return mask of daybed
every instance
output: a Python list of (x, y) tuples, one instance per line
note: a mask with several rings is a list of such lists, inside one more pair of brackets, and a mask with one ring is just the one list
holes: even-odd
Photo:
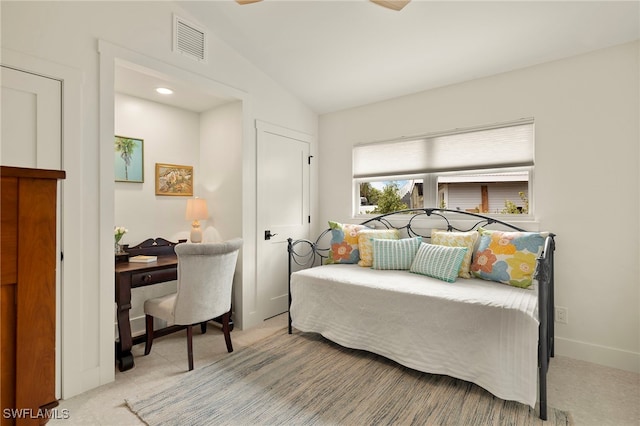
[[(549, 358), (553, 356), (553, 270), (554, 234), (526, 232), (521, 228), (490, 217), (462, 211), (432, 208), (407, 210), (375, 217), (357, 225), (333, 223), (314, 241), (289, 239), (289, 334), (295, 328), (304, 332), (315, 332), (343, 346), (373, 352), (420, 371), (447, 375), (477, 384), (501, 399), (518, 401), (535, 408), (536, 390), (539, 386), (540, 419), (547, 419), (546, 380)], [(531, 266), (523, 265), (524, 272), (515, 270), (513, 262), (521, 262), (519, 256), (530, 256)]]

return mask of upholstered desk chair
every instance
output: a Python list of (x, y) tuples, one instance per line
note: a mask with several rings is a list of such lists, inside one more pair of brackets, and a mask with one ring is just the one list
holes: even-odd
[(145, 355), (150, 353), (153, 340), (153, 317), (164, 319), (170, 324), (181, 325), (187, 329), (187, 343), (189, 370), (193, 370), (192, 325), (207, 323), (207, 321), (222, 315), (222, 328), (228, 352), (233, 352), (230, 334), (229, 320), (231, 312), (232, 284), (238, 255), (243, 239), (238, 238), (222, 243), (211, 243), (195, 244), (185, 243), (176, 245), (175, 249), (178, 259), (178, 277), (177, 292), (164, 296), (147, 300), (143, 303), (146, 316), (146, 334)]

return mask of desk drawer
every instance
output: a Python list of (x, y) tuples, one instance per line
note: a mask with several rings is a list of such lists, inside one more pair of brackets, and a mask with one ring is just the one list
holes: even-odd
[(178, 279), (177, 278), (177, 268), (170, 268), (161, 270), (144, 272), (132, 274), (132, 279), (131, 286), (136, 287), (154, 284)]

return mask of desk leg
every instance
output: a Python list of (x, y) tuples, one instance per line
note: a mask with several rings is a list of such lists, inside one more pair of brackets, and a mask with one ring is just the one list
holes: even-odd
[(116, 273), (116, 280), (115, 296), (117, 308), (117, 320), (118, 326), (119, 342), (116, 347), (116, 357), (119, 363), (119, 371), (125, 371), (131, 369), (134, 365), (134, 360), (131, 352), (132, 344), (132, 339), (129, 312), (131, 308), (131, 276), (119, 276)]

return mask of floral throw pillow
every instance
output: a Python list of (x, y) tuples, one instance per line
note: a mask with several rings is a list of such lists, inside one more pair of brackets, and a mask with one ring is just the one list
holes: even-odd
[(400, 237), (400, 232), (396, 229), (363, 229), (358, 232), (358, 246), (360, 257), (360, 259), (357, 264), (364, 267), (371, 267), (373, 263), (373, 248), (372, 239), (387, 239), (398, 240)]
[(503, 283), (522, 288), (531, 286), (536, 266), (536, 262), (543, 249), (546, 234), (535, 232), (510, 232), (487, 230), (479, 227), (480, 238), (477, 250), (474, 254), (471, 269), (472, 274), (479, 278)]
[(363, 225), (345, 224), (332, 221), (328, 221), (332, 236), (329, 251), (325, 264), (345, 263), (350, 264), (358, 263), (360, 259), (358, 245), (358, 231), (369, 228)]

